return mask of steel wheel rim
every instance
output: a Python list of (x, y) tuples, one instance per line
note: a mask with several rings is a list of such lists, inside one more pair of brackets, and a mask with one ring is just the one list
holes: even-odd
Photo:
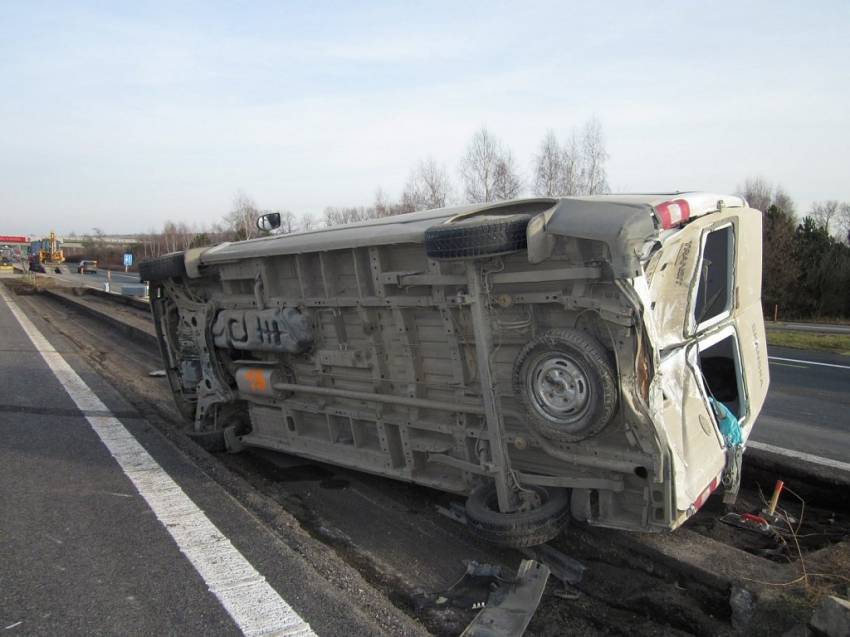
[(534, 409), (547, 420), (559, 425), (571, 425), (582, 419), (591, 404), (592, 390), (591, 383), (581, 365), (568, 355), (561, 353), (550, 353), (538, 358), (527, 377), (527, 391)]

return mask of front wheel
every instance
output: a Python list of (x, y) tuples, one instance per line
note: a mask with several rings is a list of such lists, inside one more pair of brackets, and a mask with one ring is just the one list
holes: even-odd
[(465, 507), (468, 527), (474, 535), (484, 540), (497, 545), (515, 548), (529, 547), (545, 543), (557, 537), (568, 524), (570, 512), (569, 492), (565, 489), (547, 488), (538, 486), (528, 487), (536, 492), (539, 497), (539, 504), (532, 509), (507, 513), (499, 511), (495, 484), (491, 482), (478, 487), (469, 495)]

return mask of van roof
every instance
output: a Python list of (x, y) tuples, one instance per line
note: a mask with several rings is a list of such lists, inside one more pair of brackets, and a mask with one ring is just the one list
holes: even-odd
[[(349, 224), (283, 235), (278, 234), (246, 241), (220, 244), (205, 251), (200, 258), (202, 264), (224, 263), (247, 258), (401, 243), (421, 243), (427, 228), (455, 219), (482, 214), (545, 214), (545, 229), (554, 234), (603, 241), (609, 245), (615, 276), (633, 276), (640, 250), (644, 242), (670, 226), (669, 210), (666, 224), (663, 217), (664, 204), (671, 204), (676, 213), (684, 216), (675, 220), (681, 224), (689, 218), (709, 213), (722, 205), (729, 207), (743, 207), (747, 203), (739, 197), (699, 192), (674, 192), (670, 193), (622, 194), (554, 198), (531, 198), (492, 203), (464, 205), (385, 217)], [(682, 213), (687, 207), (689, 214)]]

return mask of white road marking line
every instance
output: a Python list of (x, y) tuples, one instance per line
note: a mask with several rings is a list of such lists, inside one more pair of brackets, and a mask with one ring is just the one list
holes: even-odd
[(775, 446), (770, 444), (756, 441), (747, 441), (747, 446), (751, 448), (765, 451), (791, 458), (846, 472), (850, 475), (850, 463), (848, 463), (828, 458)]
[[(115, 416), (89, 416), (85, 417), (122, 469), (208, 586), (245, 636), (305, 637), (316, 636), (309, 625), (293, 610), (158, 464)], [(81, 412), (111, 413), (102, 402), (40, 332), (0, 285), (0, 295), (49, 367)]]
[(829, 367), (835, 368), (846, 369), (850, 370), (850, 365), (845, 365), (835, 364), (805, 360), (796, 359), (772, 356), (768, 356), (768, 359), (771, 360), (784, 361), (794, 363), (800, 363), (808, 365), (813, 365)]

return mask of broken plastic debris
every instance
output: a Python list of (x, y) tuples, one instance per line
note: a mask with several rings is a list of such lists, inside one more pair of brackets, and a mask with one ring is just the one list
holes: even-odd
[(771, 525), (767, 520), (760, 516), (747, 513), (741, 514), (731, 512), (721, 517), (720, 521), (726, 524), (765, 535), (774, 535), (774, 531)]
[(581, 582), (586, 567), (580, 562), (547, 544), (537, 546), (523, 549), (523, 553), (528, 557), (543, 562), (550, 570), (552, 574), (566, 585), (575, 585)]
[[(456, 608), (465, 609), (479, 609), (484, 607), (493, 592), (503, 583), (512, 583), (517, 578), (500, 565), (484, 564), (471, 560), (463, 560), (466, 569), (463, 575), (443, 593), (433, 598), (433, 605), (440, 606), (450, 605)], [(428, 606), (428, 596), (423, 594), (419, 596), (420, 606)]]
[(550, 572), (546, 565), (534, 560), (522, 560), (513, 583), (504, 583), (491, 593), (485, 606), (463, 632), (461, 637), (519, 637), (523, 635), (541, 600)]

